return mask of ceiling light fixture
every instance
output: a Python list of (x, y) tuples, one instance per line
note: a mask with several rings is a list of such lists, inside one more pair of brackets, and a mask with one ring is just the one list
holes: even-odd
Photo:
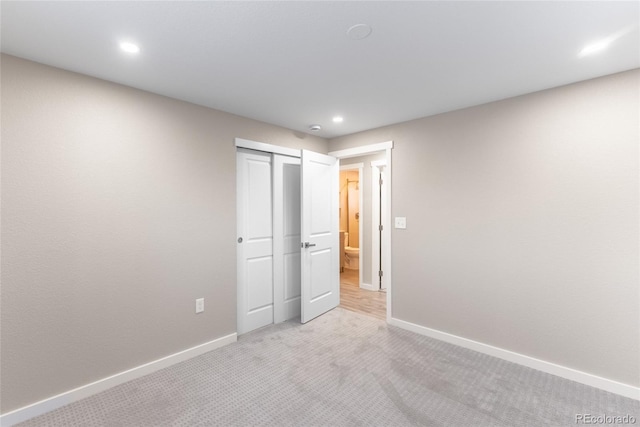
[(361, 40), (369, 36), (372, 31), (372, 27), (366, 24), (357, 24), (350, 27), (347, 31), (347, 36), (354, 40)]
[(309, 126), (309, 129), (314, 132), (317, 132), (321, 130), (321, 126), (317, 124), (314, 124)]
[(613, 42), (633, 31), (637, 28), (633, 26), (628, 26), (612, 34), (607, 37), (585, 46), (578, 54), (578, 57), (582, 57), (594, 54), (602, 51), (609, 47)]
[(139, 46), (133, 43), (129, 42), (121, 42), (120, 45), (121, 50), (127, 53), (134, 54), (136, 54), (140, 52), (140, 50)]
[(333, 117), (332, 121), (335, 123), (342, 123), (344, 119), (342, 119), (344, 118), (340, 116), (336, 116), (334, 117)]

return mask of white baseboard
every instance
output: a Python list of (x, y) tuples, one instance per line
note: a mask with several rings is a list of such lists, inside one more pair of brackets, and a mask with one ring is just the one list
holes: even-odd
[(82, 399), (116, 386), (159, 370), (219, 348), (237, 341), (237, 334), (233, 333), (211, 341), (153, 361), (102, 379), (68, 391), (7, 413), (0, 415), (0, 426), (8, 427)]
[(640, 388), (597, 376), (514, 352), (454, 335), (408, 322), (394, 318), (391, 318), (388, 324), (423, 335), (505, 360), (544, 372), (620, 395), (640, 401)]
[(368, 284), (363, 282), (360, 286), (360, 288), (371, 291), (377, 291), (378, 289), (371, 284)]

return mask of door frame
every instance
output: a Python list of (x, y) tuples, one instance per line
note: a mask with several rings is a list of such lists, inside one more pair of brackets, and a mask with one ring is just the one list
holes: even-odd
[(340, 160), (366, 155), (384, 152), (386, 159), (386, 178), (387, 184), (384, 188), (383, 195), (386, 199), (387, 203), (383, 204), (385, 212), (383, 212), (383, 240), (389, 244), (383, 245), (383, 272), (386, 279), (387, 291), (387, 300), (386, 321), (390, 322), (392, 315), (392, 295), (393, 291), (392, 280), (392, 261), (391, 256), (392, 238), (391, 234), (392, 192), (392, 150), (394, 144), (392, 140), (384, 142), (328, 152), (328, 155), (336, 157)]
[(359, 201), (360, 217), (362, 220), (358, 221), (359, 241), (359, 247), (360, 251), (359, 258), (359, 280), (358, 287), (365, 289), (372, 290), (372, 288), (364, 283), (363, 266), (363, 231), (363, 224), (364, 222), (362, 213), (366, 208), (363, 197), (364, 193), (362, 190), (365, 184), (361, 182), (364, 175), (364, 163), (345, 164), (344, 166), (341, 162), (340, 167), (340, 171), (358, 170), (360, 190), (359, 191)]

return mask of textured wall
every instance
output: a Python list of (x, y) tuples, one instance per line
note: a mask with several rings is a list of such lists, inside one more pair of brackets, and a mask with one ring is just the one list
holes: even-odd
[(399, 124), (331, 140), (330, 151), (378, 142), (394, 140), (392, 215), (407, 217), (407, 230), (393, 230), (393, 317), (635, 386), (640, 385), (639, 204), (639, 109), (640, 70), (626, 72), (463, 110)]
[[(310, 136), (301, 139), (289, 130), (4, 55), (2, 59), (2, 206), (1, 409), (3, 413), (236, 331), (235, 158), (234, 136), (327, 153), (327, 141)], [(205, 313), (194, 315), (195, 298), (205, 297)]]

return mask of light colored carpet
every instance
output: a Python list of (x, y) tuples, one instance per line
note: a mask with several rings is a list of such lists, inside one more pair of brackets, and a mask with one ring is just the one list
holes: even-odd
[(611, 415), (640, 414), (639, 402), (386, 325), (384, 321), (338, 308), (303, 326), (294, 321), (267, 327), (240, 337), (238, 343), (219, 349), (111, 389), (26, 422), (21, 426), (248, 426), (252, 425), (297, 426), (576, 426), (576, 414)]

